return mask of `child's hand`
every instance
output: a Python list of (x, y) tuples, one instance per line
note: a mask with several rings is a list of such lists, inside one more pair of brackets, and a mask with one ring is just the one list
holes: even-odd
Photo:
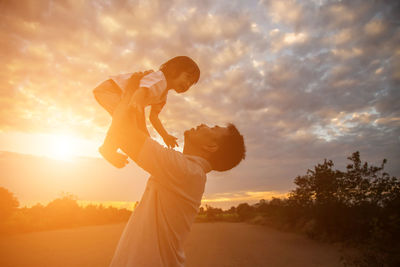
[(168, 147), (169, 148), (175, 148), (173, 147), (178, 146), (177, 141), (176, 143), (177, 138), (173, 136), (168, 134), (169, 135), (164, 136), (163, 139), (165, 143)]

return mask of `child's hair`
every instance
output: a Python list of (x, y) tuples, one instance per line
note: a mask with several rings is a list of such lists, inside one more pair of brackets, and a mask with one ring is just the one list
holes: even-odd
[(164, 73), (166, 80), (169, 81), (172, 79), (176, 78), (180, 73), (185, 72), (186, 72), (192, 75), (193, 79), (193, 84), (197, 83), (199, 79), (200, 75), (200, 70), (198, 66), (190, 57), (184, 56), (178, 56), (171, 59), (164, 63), (160, 66), (160, 70)]

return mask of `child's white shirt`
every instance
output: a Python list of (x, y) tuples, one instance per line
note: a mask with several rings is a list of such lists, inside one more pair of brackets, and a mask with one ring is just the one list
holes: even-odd
[[(148, 88), (148, 92), (145, 99), (144, 106), (146, 106), (158, 104), (165, 103), (167, 99), (167, 93), (165, 92), (167, 87), (167, 82), (163, 72), (159, 70), (160, 71), (153, 72), (143, 77), (140, 81), (139, 87), (144, 87)], [(127, 84), (129, 79), (133, 73), (123, 74), (109, 77), (125, 92)]]

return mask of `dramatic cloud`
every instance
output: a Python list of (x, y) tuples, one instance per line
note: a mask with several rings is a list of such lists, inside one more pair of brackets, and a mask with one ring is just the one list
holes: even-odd
[(110, 121), (109, 115), (99, 107), (92, 96), (91, 89), (110, 75), (158, 67), (163, 62), (176, 55), (190, 55), (201, 67), (200, 82), (183, 95), (170, 94), (161, 119), (168, 130), (182, 139), (183, 131), (199, 123), (218, 124), (234, 122), (245, 136), (248, 153), (246, 161), (236, 169), (228, 173), (211, 175), (207, 189), (210, 194), (259, 191), (283, 191), (291, 189), (294, 177), (326, 158), (333, 159), (339, 167), (345, 166), (345, 158), (358, 149), (363, 158), (377, 164), (384, 158), (389, 158), (388, 171), (393, 175), (400, 176), (400, 22), (398, 17), (400, 6), (396, 1), (294, 1), (179, 1), (133, 1), (0, 1), (0, 53), (2, 60), (0, 67), (0, 130), (4, 132), (18, 132), (45, 133), (68, 130), (88, 139), (101, 140)]

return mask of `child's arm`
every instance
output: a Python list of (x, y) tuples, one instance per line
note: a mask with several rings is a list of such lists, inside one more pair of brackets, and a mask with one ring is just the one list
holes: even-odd
[(164, 103), (156, 105), (152, 105), (151, 108), (149, 119), (153, 126), (163, 139), (165, 143), (169, 148), (173, 148), (176, 146), (178, 146), (177, 141), (176, 143), (177, 138), (169, 134), (168, 133), (163, 126), (158, 116), (162, 109), (165, 104), (165, 101)]

